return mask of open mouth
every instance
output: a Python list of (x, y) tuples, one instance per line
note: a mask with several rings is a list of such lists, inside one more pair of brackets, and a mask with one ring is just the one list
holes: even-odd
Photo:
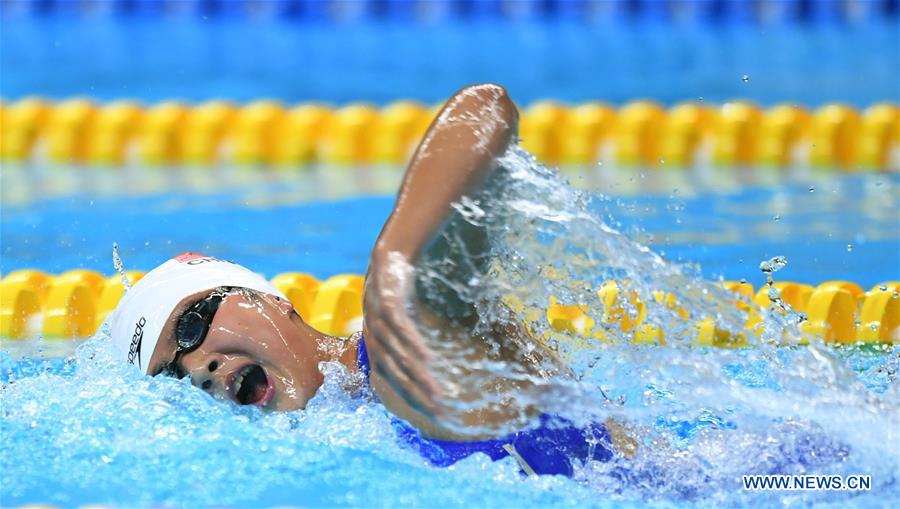
[(264, 406), (271, 398), (274, 392), (274, 388), (270, 382), (264, 369), (260, 365), (252, 364), (244, 367), (235, 373), (231, 388), (231, 392), (236, 402), (242, 405), (251, 405)]

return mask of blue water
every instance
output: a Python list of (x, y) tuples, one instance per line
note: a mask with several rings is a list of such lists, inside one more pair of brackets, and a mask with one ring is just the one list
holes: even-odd
[[(650, 473), (626, 462), (624, 479), (605, 478), (602, 471), (581, 474), (607, 480), (594, 485), (560, 477), (521, 478), (512, 460), (492, 463), (485, 457), (472, 457), (450, 468), (433, 468), (396, 439), (383, 406), (351, 398), (341, 388), (342, 373), (329, 370), (326, 385), (303, 412), (263, 415), (254, 410), (216, 402), (204, 392), (180, 382), (164, 378), (150, 379), (106, 359), (101, 339), (81, 347), (77, 357), (53, 360), (20, 359), (0, 350), (0, 391), (4, 406), (0, 427), (5, 449), (0, 461), (4, 480), (0, 503), (6, 507), (30, 503), (48, 503), (64, 506), (99, 504), (127, 507), (288, 506), (315, 507), (678, 507), (770, 507), (781, 502), (774, 494), (740, 493), (738, 475), (771, 469), (764, 457), (782, 458), (789, 472), (792, 460), (810, 465), (808, 472), (852, 472), (873, 474), (875, 491), (856, 493), (807, 493), (794, 499), (799, 506), (814, 502), (823, 507), (891, 507), (887, 477), (896, 474), (883, 466), (859, 464), (860, 458), (842, 449), (841, 438), (825, 438), (822, 430), (799, 421), (774, 422), (748, 445), (742, 427), (708, 412), (657, 419), (655, 432), (672, 434), (682, 450), (669, 453), (685, 466)], [(892, 386), (885, 373), (898, 367), (896, 354), (849, 352), (842, 355), (854, 364), (858, 378), (876, 396)], [(776, 375), (768, 364), (753, 363), (739, 354), (730, 359), (727, 376), (768, 396)], [(747, 470), (729, 470), (727, 457), (749, 454), (759, 461), (738, 461)], [(804, 351), (784, 351), (785, 360), (803, 363)]]
[[(64, 506), (94, 503), (142, 507), (268, 506), (623, 507), (770, 507), (774, 505), (888, 507), (897, 494), (900, 463), (890, 447), (897, 439), (897, 373), (900, 361), (896, 347), (836, 348), (814, 341), (808, 346), (775, 346), (756, 340), (746, 349), (694, 349), (683, 320), (663, 322), (667, 347), (636, 346), (628, 342), (587, 341), (558, 331), (553, 336), (579, 383), (559, 386), (552, 402), (566, 417), (600, 419), (613, 415), (638, 431), (641, 453), (635, 458), (577, 465), (575, 478), (522, 478), (512, 460), (495, 463), (476, 455), (449, 468), (433, 468), (396, 437), (385, 409), (374, 401), (352, 397), (344, 388), (350, 374), (325, 364), (326, 383), (304, 411), (268, 415), (218, 402), (185, 381), (147, 377), (110, 359), (106, 329), (71, 353), (74, 344), (38, 338), (4, 342), (0, 355), (0, 437), (3, 441), (1, 506), (48, 502)], [(705, 276), (746, 277), (758, 286), (760, 253), (786, 254), (791, 263), (777, 274), (779, 280), (851, 279), (866, 285), (897, 276), (897, 175), (794, 174), (778, 182), (714, 191), (695, 182), (701, 176), (690, 172), (674, 187), (672, 172), (596, 176), (612, 194), (588, 199), (518, 152), (503, 158), (511, 182), (481, 205), (499, 208), (487, 226), (520, 257), (498, 256), (513, 271), (484, 286), (484, 292), (511, 292), (528, 307), (545, 308), (550, 295), (597, 298), (591, 289), (568, 288), (568, 281), (596, 282), (614, 273), (636, 285), (654, 321), (673, 314), (648, 296), (654, 288), (674, 293), (695, 320), (715, 314), (726, 327), (737, 313), (724, 290), (695, 279), (693, 269), (663, 262), (638, 244), (600, 224), (601, 220), (673, 257), (712, 259)], [(48, 187), (49, 198), (34, 192), (48, 184), (31, 174), (3, 173), (2, 271), (28, 267), (56, 272), (82, 266), (110, 273), (110, 245), (117, 240), (127, 269), (146, 269), (182, 250), (202, 251), (239, 261), (270, 276), (283, 271), (308, 271), (320, 277), (364, 270), (368, 251), (392, 202), (390, 195), (326, 199), (304, 174), (217, 174), (211, 180), (233, 183), (203, 190), (140, 192), (126, 186), (137, 178), (134, 172), (113, 173), (112, 183), (93, 182), (101, 173), (63, 171), (57, 178), (71, 177), (68, 192)], [(740, 475), (765, 473), (871, 475), (870, 492), (759, 493), (741, 490)], [(561, 277), (530, 278), (553, 264)], [(350, 181), (364, 181), (371, 170), (343, 175)], [(319, 200), (297, 202), (301, 189)], [(539, 338), (546, 322), (530, 322)]]
[[(219, 402), (183, 382), (149, 378), (109, 360), (104, 332), (72, 352), (76, 343), (33, 338), (19, 342), (3, 341), (0, 351), (0, 506), (28, 504), (145, 506), (464, 507), (892, 507), (900, 485), (896, 375), (900, 366), (897, 348), (772, 347), (763, 343), (741, 350), (696, 350), (685, 346), (692, 338), (670, 336), (667, 349), (595, 344), (569, 354), (586, 390), (586, 406), (621, 416), (644, 435), (639, 459), (583, 466), (576, 479), (519, 477), (516, 464), (473, 457), (451, 468), (432, 468), (395, 438), (384, 408), (373, 402), (352, 398), (340, 388), (347, 374), (326, 365), (326, 384), (306, 411), (270, 416)], [(548, 97), (568, 101), (602, 100), (617, 104), (643, 97), (660, 101), (749, 99), (765, 105), (786, 101), (814, 106), (839, 100), (861, 107), (877, 101), (900, 101), (900, 29), (894, 21), (824, 25), (501, 23), (436, 24), (355, 23), (331, 26), (223, 19), (58, 18), (3, 18), (0, 33), (0, 93), (5, 101), (39, 93), (56, 99), (82, 94), (103, 100), (131, 97), (147, 102), (175, 98), (196, 101), (210, 98), (388, 102), (408, 98), (434, 103), (471, 81), (500, 81), (521, 104)], [(225, 184), (193, 187), (188, 172), (155, 174), (167, 184), (135, 177), (130, 168), (110, 183), (84, 168), (69, 168), (42, 182), (43, 168), (10, 168), (0, 171), (0, 272), (32, 267), (56, 273), (81, 266), (111, 274), (110, 248), (117, 241), (127, 269), (147, 270), (182, 250), (202, 251), (245, 264), (270, 277), (285, 271), (307, 271), (318, 277), (365, 271), (371, 246), (392, 204), (398, 168), (386, 184), (335, 192), (341, 186), (282, 174), (230, 175)], [(900, 279), (899, 175), (819, 175), (802, 169), (793, 175), (756, 178), (756, 170), (704, 186), (696, 173), (634, 171), (598, 177), (571, 175), (579, 185), (607, 195), (594, 199), (589, 212), (674, 261), (695, 265), (705, 279), (745, 279), (760, 287), (759, 261), (783, 254), (790, 262), (777, 279), (815, 284), (832, 279), (852, 280), (867, 288), (882, 281)], [(753, 493), (740, 490), (740, 474), (774, 472), (872, 475), (874, 490), (866, 493)], [(579, 249), (602, 246), (605, 232), (581, 229), (569, 241)], [(331, 174), (371, 183), (372, 172)], [(611, 409), (594, 389), (601, 389), (617, 402)], [(643, 252), (625, 240), (623, 256)], [(543, 306), (552, 287), (532, 297)]]
[(57, 98), (84, 95), (103, 100), (126, 98), (153, 101), (174, 98), (195, 101), (218, 97), (244, 101), (268, 96), (290, 102), (315, 100), (336, 103), (365, 100), (380, 104), (399, 99), (414, 99), (435, 104), (466, 84), (487, 81), (502, 83), (523, 104), (546, 97), (571, 102), (598, 100), (619, 104), (641, 97), (668, 103), (701, 98), (714, 103), (741, 97), (767, 105), (786, 101), (814, 106), (837, 100), (862, 107), (877, 101), (900, 101), (900, 29), (894, 18), (855, 25), (684, 25), (672, 23), (446, 23), (435, 25), (408, 23), (363, 23), (327, 25), (217, 19), (73, 19), (65, 16), (57, 18), (9, 17), (0, 31), (0, 95), (9, 100), (36, 94)]
[[(110, 251), (116, 241), (127, 268), (147, 271), (175, 254), (185, 251), (197, 251), (238, 261), (271, 277), (281, 272), (302, 271), (323, 279), (339, 273), (365, 273), (370, 250), (395, 201), (392, 195), (384, 194), (296, 202), (295, 189), (313, 185), (298, 177), (276, 186), (257, 176), (259, 182), (199, 193), (170, 191), (122, 198), (84, 191), (21, 205), (3, 204), (0, 224), (2, 239), (1, 273), (30, 267), (56, 273), (75, 268), (86, 268), (112, 274)], [(743, 186), (729, 191), (692, 188), (689, 178), (675, 183), (658, 173), (618, 176), (603, 185), (609, 196), (594, 201), (594, 211), (604, 217), (612, 216), (612, 223), (673, 261), (698, 263), (706, 279), (747, 280), (757, 288), (763, 283), (757, 267), (760, 261), (780, 254), (788, 257), (790, 264), (782, 279), (816, 285), (827, 280), (851, 280), (865, 287), (900, 278), (900, 230), (897, 225), (899, 175), (884, 174), (858, 176), (808, 175), (775, 183)], [(642, 195), (621, 194), (621, 186), (645, 191)]]

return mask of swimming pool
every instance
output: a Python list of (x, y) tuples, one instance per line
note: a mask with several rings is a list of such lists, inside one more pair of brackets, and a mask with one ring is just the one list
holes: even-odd
[[(141, 185), (133, 186), (134, 196), (120, 198), (121, 189), (136, 176), (94, 169), (94, 180), (82, 179), (81, 191), (57, 190), (57, 197), (46, 198), (66, 175), (35, 179), (26, 175), (4, 174), (3, 253), (0, 268), (3, 274), (26, 268), (58, 273), (78, 267), (111, 274), (110, 246), (116, 241), (128, 269), (148, 270), (175, 253), (191, 250), (208, 251), (255, 268), (270, 278), (281, 272), (304, 271), (323, 279), (338, 273), (365, 273), (371, 247), (392, 206), (401, 173), (400, 168), (384, 168), (379, 179), (369, 169), (321, 168), (300, 174), (286, 174), (272, 171), (253, 174), (240, 170), (197, 170), (194, 191), (184, 191), (182, 180), (173, 176), (151, 191)], [(814, 285), (830, 279), (848, 279), (866, 287), (900, 277), (896, 229), (898, 180), (897, 173), (849, 175), (799, 170), (787, 175), (748, 168), (743, 175), (709, 180), (706, 169), (665, 173), (607, 166), (562, 173), (576, 185), (605, 195), (593, 204), (595, 213), (613, 216), (618, 227), (673, 260), (699, 263), (704, 278), (734, 280), (758, 278), (758, 262), (781, 254), (790, 259), (789, 280)], [(219, 234), (223, 228), (230, 228), (228, 241)], [(143, 172), (149, 182), (159, 175)]]
[[(2, 338), (0, 352), (0, 505), (167, 507), (299, 506), (304, 507), (890, 507), (900, 495), (898, 356), (897, 344), (776, 344), (779, 330), (795, 331), (798, 313), (771, 314), (761, 335), (744, 334), (750, 348), (697, 348), (702, 323), (715, 323), (710, 342), (744, 332), (744, 317), (717, 281), (747, 281), (768, 305), (760, 263), (782, 255), (789, 261), (773, 278), (811, 286), (845, 280), (896, 299), (900, 274), (900, 173), (850, 164), (843, 172), (802, 158), (785, 165), (703, 160), (682, 161), (641, 152), (626, 165), (618, 155), (565, 164), (560, 171), (572, 188), (523, 158), (510, 158), (515, 186), (497, 199), (509, 222), (497, 221), (505, 264), (496, 298), (516, 297), (525, 320), (570, 363), (579, 384), (557, 386), (559, 399), (545, 403), (576, 420), (615, 416), (641, 432), (641, 457), (578, 466), (575, 478), (522, 478), (515, 463), (474, 456), (450, 468), (433, 468), (400, 441), (383, 406), (349, 396), (342, 388), (349, 374), (325, 364), (326, 384), (305, 411), (274, 415), (218, 402), (184, 382), (143, 376), (110, 360), (106, 330), (87, 341), (40, 336), (41, 321), (31, 322), (24, 339)], [(769, 8), (808, 11), (802, 20), (749, 21), (742, 2), (697, 2), (698, 11), (723, 11), (721, 20), (685, 23), (653, 11), (654, 2), (623, 2), (587, 22), (558, 16), (548, 23), (535, 14), (567, 2), (523, 2), (511, 21), (500, 17), (500, 0), (479, 19), (417, 24), (386, 16), (369, 23), (364, 5), (401, 11), (416, 2), (360, 2), (340, 24), (320, 23), (310, 10), (297, 19), (244, 18), (227, 9), (228, 2), (167, 2), (178, 7), (158, 16), (158, 2), (36, 2), (23, 9), (47, 12), (3, 18), (0, 45), (0, 79), (5, 107), (33, 93), (60, 100), (83, 94), (102, 102), (132, 97), (149, 109), (172, 98), (193, 106), (216, 96), (242, 103), (264, 97), (290, 103), (315, 100), (342, 106), (353, 100), (385, 105), (400, 98), (433, 103), (467, 82), (493, 80), (506, 84), (523, 107), (546, 98), (572, 105), (600, 99), (623, 111), (643, 96), (666, 106), (687, 101), (694, 108), (744, 98), (768, 108), (787, 101), (817, 111), (825, 103), (843, 101), (860, 110), (880, 101), (899, 102), (900, 61), (896, 2), (867, 3), (860, 18), (811, 20), (831, 8), (827, 2), (757, 2)], [(338, 274), (364, 274), (372, 244), (391, 207), (402, 169), (396, 162), (334, 164), (326, 155), (297, 165), (235, 164), (226, 156), (207, 164), (153, 163), (125, 149), (126, 163), (84, 164), (69, 151), (56, 163), (46, 140), (29, 147), (27, 157), (5, 160), (0, 175), (0, 274), (32, 268), (54, 275), (78, 268), (113, 276), (111, 248), (117, 242), (126, 269), (143, 271), (182, 251), (198, 251), (242, 263), (268, 277), (303, 271), (322, 281)], [(742, 488), (742, 474), (871, 475), (871, 491), (754, 492)], [(602, 315), (610, 278), (631, 286), (654, 329), (625, 331)], [(573, 319), (565, 312), (586, 302), (594, 334), (584, 333), (584, 313)], [(634, 126), (663, 115), (645, 102)], [(678, 296), (683, 307), (673, 309), (653, 292)], [(640, 333), (666, 345), (631, 344)], [(855, 109), (842, 109), (841, 122), (855, 123)], [(3, 16), (13, 16), (17, 2), (3, 2)], [(255, 2), (262, 11), (289, 3)], [(135, 13), (117, 18), (120, 6)]]
[[(4, 342), (2, 365), (4, 413), (1, 425), (7, 448), (2, 467), (6, 477), (17, 481), (3, 490), (3, 505), (46, 502), (64, 506), (90, 503), (181, 506), (215, 505), (396, 506), (509, 506), (627, 507), (648, 504), (704, 505), (709, 497), (727, 505), (769, 506), (781, 497), (741, 491), (736, 484), (741, 473), (777, 471), (873, 475), (872, 492), (804, 494), (802, 504), (875, 506), (888, 503), (898, 466), (891, 456), (873, 456), (895, 419), (896, 384), (897, 352), (893, 348), (846, 348), (823, 352), (835, 371), (824, 375), (809, 346), (691, 353), (674, 343), (671, 348), (627, 349), (590, 347), (572, 355), (589, 387), (595, 385), (624, 403), (615, 411), (648, 428), (669, 451), (652, 454), (639, 463), (587, 467), (575, 481), (561, 478), (520, 479), (516, 465), (474, 457), (446, 470), (431, 467), (397, 441), (382, 407), (350, 398), (341, 388), (342, 374), (331, 366), (327, 384), (305, 412), (273, 416), (216, 402), (203, 393), (177, 381), (147, 378), (106, 360), (102, 336), (73, 351), (77, 342), (44, 339)], [(56, 273), (79, 266), (111, 274), (110, 245), (117, 241), (127, 269), (146, 270), (177, 252), (192, 249), (239, 261), (269, 276), (298, 269), (323, 278), (339, 273), (364, 273), (371, 244), (394, 198), (376, 192), (348, 168), (344, 196), (297, 201), (315, 175), (231, 175), (225, 170), (205, 192), (161, 191), (126, 198), (101, 192), (116, 185), (86, 182), (81, 191), (50, 198), (34, 197), (3, 208), (3, 273), (28, 266)], [(671, 175), (598, 167), (589, 174), (569, 175), (584, 187), (601, 185), (610, 194), (594, 198), (589, 211), (674, 259), (701, 263), (700, 273), (707, 279), (744, 279), (759, 288), (764, 280), (756, 265), (774, 255), (787, 255), (790, 265), (777, 274), (781, 279), (817, 284), (827, 279), (847, 279), (867, 286), (898, 277), (897, 189), (897, 174), (843, 175), (799, 172), (727, 191), (703, 184), (702, 169), (684, 173), (675, 189)], [(877, 433), (859, 432), (860, 417)], [(779, 404), (760, 405), (766, 397), (784, 398)], [(841, 404), (857, 409), (852, 417), (839, 409)], [(801, 400), (810, 407), (796, 413)]]
[[(247, 22), (238, 18), (135, 17), (127, 22), (115, 17), (87, 17), (78, 21), (68, 16), (31, 17), (11, 15), (0, 36), (2, 68), (18, 70), (0, 75), (0, 89), (8, 101), (33, 94), (58, 99), (84, 95), (104, 101), (132, 98), (150, 102), (172, 99), (200, 101), (218, 97), (244, 102), (268, 96), (289, 102), (316, 101), (337, 104), (363, 100), (381, 105), (404, 98), (436, 104), (452, 91), (479, 80), (502, 83), (521, 105), (547, 98), (571, 102), (601, 100), (616, 104), (647, 97), (667, 105), (700, 98), (712, 104), (740, 98), (766, 106), (795, 101), (810, 107), (838, 100), (860, 108), (881, 101), (898, 99), (895, 84), (900, 78), (896, 12), (857, 23), (763, 23), (731, 22), (704, 24), (658, 21), (505, 21), (485, 19), (468, 22), (423, 23), (389, 22), (331, 24), (266, 21)], [(775, 0), (773, 5), (811, 3)], [(599, 0), (599, 6), (616, 4)]]

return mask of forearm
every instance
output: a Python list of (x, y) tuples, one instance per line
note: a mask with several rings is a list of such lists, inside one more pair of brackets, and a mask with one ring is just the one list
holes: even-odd
[(411, 262), (415, 261), (433, 236), (452, 213), (451, 204), (481, 183), (493, 167), (496, 158), (503, 154), (514, 137), (517, 129), (517, 111), (502, 86), (489, 84), (470, 86), (456, 93), (440, 112), (417, 149), (399, 191), (396, 205), (376, 244), (376, 253), (398, 252)]
[[(500, 379), (481, 373), (465, 373), (482, 362), (510, 359), (527, 364), (522, 368), (529, 371), (531, 361), (521, 356), (515, 336), (509, 330), (473, 337), (474, 297), (462, 288), (471, 284), (471, 276), (486, 273), (488, 251), (487, 231), (465, 220), (453, 205), (467, 195), (483, 192), (498, 162), (516, 136), (517, 111), (501, 86), (477, 85), (459, 91), (440, 112), (417, 149), (401, 187), (395, 207), (374, 248), (364, 291), (365, 330), (372, 368), (371, 383), (377, 395), (393, 413), (415, 425), (428, 437), (453, 437), (460, 423), (493, 428), (534, 412), (506, 402), (509, 398), (531, 382)], [(455, 405), (449, 405), (448, 396), (435, 377), (444, 368), (454, 368), (456, 374), (472, 382), (463, 394), (453, 394)], [(427, 333), (455, 352), (432, 350), (422, 335)], [(505, 402), (498, 404), (479, 405), (486, 395), (488, 400)], [(444, 360), (438, 362), (431, 356), (436, 354)], [(504, 346), (495, 351), (489, 344)], [(442, 277), (429, 277), (438, 272)]]
[[(438, 376), (445, 380), (454, 379), (453, 403), (444, 406), (440, 415), (435, 415), (420, 406), (412, 404), (403, 384), (393, 383), (376, 361), (370, 379), (373, 389), (388, 409), (417, 428), (424, 436), (437, 439), (465, 441), (491, 438), (527, 424), (528, 420), (538, 415), (541, 411), (526, 398), (519, 398), (525, 390), (535, 396), (542, 389), (534, 383), (544, 376), (518, 347), (523, 338), (520, 329), (512, 322), (495, 324), (494, 330), (474, 338), (469, 328), (448, 323), (443, 315), (420, 308), (417, 317), (418, 326), (433, 331), (439, 331), (443, 346), (456, 345), (462, 348), (446, 357), (446, 350), (438, 357), (442, 359), (428, 369), (433, 373), (443, 373)], [(498, 377), (486, 370), (486, 366), (496, 362), (514, 360), (523, 370), (517, 378)]]

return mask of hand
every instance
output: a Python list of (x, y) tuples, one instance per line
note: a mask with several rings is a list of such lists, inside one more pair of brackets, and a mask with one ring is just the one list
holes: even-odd
[(414, 320), (418, 305), (415, 293), (415, 269), (405, 256), (395, 251), (389, 252), (376, 248), (373, 252), (364, 292), (365, 342), (372, 370), (372, 385), (383, 399), (391, 397), (379, 390), (380, 381), (388, 385), (389, 390), (399, 397), (410, 407), (433, 421), (443, 413), (439, 404), (442, 391), (428, 367), (433, 355)]

